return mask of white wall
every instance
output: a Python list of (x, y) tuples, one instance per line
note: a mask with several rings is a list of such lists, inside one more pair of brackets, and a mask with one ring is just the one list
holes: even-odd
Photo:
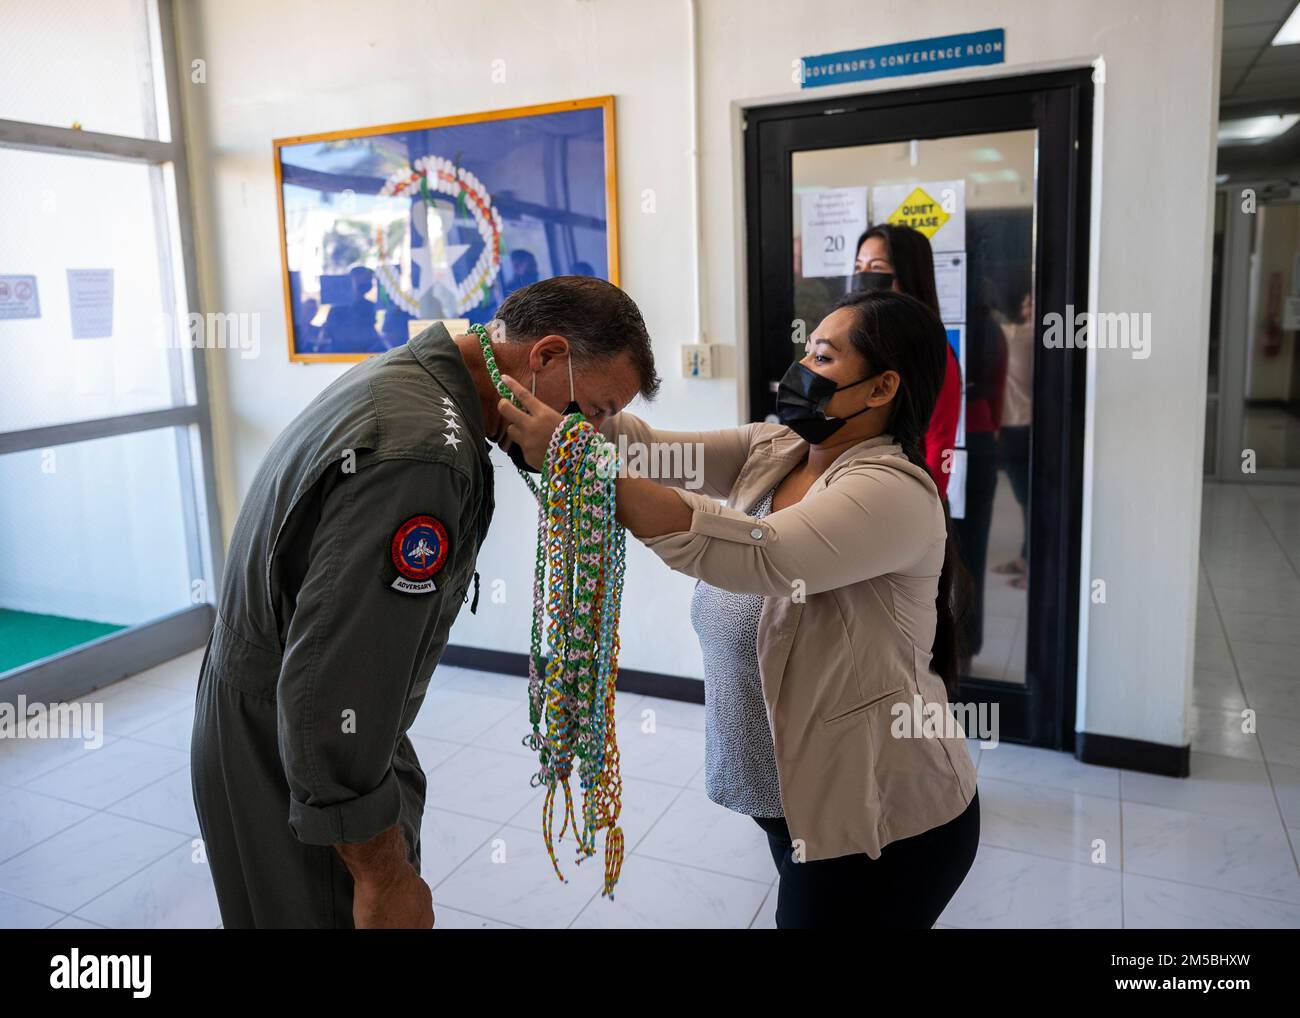
[[(494, 0), (477, 5), (469, 25), (462, 5), (449, 2), (399, 3), (225, 0), (181, 6), (182, 66), (205, 59), (208, 83), (186, 88), (205, 300), (207, 310), (263, 312), (263, 356), (255, 361), (210, 354), (222, 513), (227, 530), (266, 445), (301, 406), (343, 369), (289, 365), (283, 354), (283, 316), (270, 140), (274, 137), (610, 93), (616, 94), (622, 284), (641, 306), (660, 355), (665, 390), (648, 419), (703, 427), (735, 425), (743, 416), (744, 246), (740, 105), (801, 97), (790, 76), (799, 56), (930, 35), (1006, 27), (1006, 66), (811, 91), (805, 97), (1087, 64), (1104, 57), (1093, 187), (1093, 303), (1099, 310), (1152, 311), (1156, 333), (1152, 357), (1138, 362), (1117, 351), (1090, 352), (1091, 401), (1084, 575), (1107, 580), (1108, 604), (1085, 608), (1079, 726), (1094, 732), (1182, 745), (1193, 641), (1208, 304), (1210, 207), (1219, 15), (1214, 0), (1105, 0), (1067, 5), (1018, 0), (981, 4), (915, 0), (830, 0), (798, 5), (771, 0), (702, 0), (699, 35), (705, 333), (713, 342), (742, 345), (722, 358), (727, 377), (689, 383), (677, 377), (677, 345), (692, 338), (688, 20), (686, 3), (636, 0)], [(506, 579), (507, 603), (462, 614), (451, 637), (458, 643), (524, 652), (528, 635), (532, 509), (507, 464), (498, 474), (498, 521), (479, 562), (485, 580)], [(631, 548), (623, 626), (624, 666), (699, 676), (699, 655), (686, 613), (691, 581), (667, 573), (642, 548)], [(491, 81), (495, 59), (505, 59), (506, 82)], [(655, 191), (655, 213), (641, 212), (646, 188)]]

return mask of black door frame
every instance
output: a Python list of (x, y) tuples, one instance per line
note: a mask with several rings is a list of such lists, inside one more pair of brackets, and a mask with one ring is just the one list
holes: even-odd
[(1032, 424), (1029, 587), (1035, 593), (1028, 606), (1025, 686), (968, 678), (961, 683), (962, 702), (997, 704), (1001, 739), (1073, 751), (1076, 707), (1086, 368), (1086, 350), (1043, 348), (1043, 314), (1087, 307), (1090, 179), (1093, 88), (1091, 67), (1078, 69), (754, 107), (743, 110), (747, 241), (749, 418), (762, 419), (771, 396), (767, 385), (788, 367), (793, 306), (793, 227), (792, 154), (796, 151), (1037, 128), (1039, 159), (1036, 202), (1034, 407)]

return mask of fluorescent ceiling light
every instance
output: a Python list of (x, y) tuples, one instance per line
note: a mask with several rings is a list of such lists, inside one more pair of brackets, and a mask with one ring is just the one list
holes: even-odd
[(968, 175), (975, 183), (984, 184), (1007, 182), (1012, 183), (1021, 180), (1015, 169), (1006, 168), (995, 171), (972, 171)]
[(1271, 41), (1274, 46), (1295, 44), (1300, 43), (1300, 4), (1296, 4), (1285, 22)]
[(1229, 120), (1220, 122), (1218, 130), (1218, 144), (1223, 145), (1260, 144), (1274, 139), (1288, 131), (1300, 120), (1300, 114), (1281, 114), (1275, 115), (1251, 117)]

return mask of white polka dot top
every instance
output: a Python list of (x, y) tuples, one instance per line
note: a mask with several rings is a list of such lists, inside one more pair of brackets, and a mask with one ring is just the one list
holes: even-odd
[[(783, 816), (773, 744), (761, 687), (757, 645), (757, 634), (764, 596), (729, 592), (699, 580), (691, 600), (691, 620), (702, 647), (705, 677), (705, 788), (710, 800), (744, 815), (769, 818)], [(770, 511), (775, 489), (768, 491), (748, 513), (757, 519)]]

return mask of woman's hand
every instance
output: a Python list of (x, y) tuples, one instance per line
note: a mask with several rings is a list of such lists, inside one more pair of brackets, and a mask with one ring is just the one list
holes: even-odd
[(521, 448), (525, 459), (531, 466), (541, 469), (549, 443), (563, 416), (539, 400), (510, 376), (502, 375), (502, 379), (523, 406), (522, 411), (507, 399), (500, 400), (497, 408), (507, 425), (506, 436)]
[[(692, 509), (673, 491), (651, 480), (627, 476), (626, 471), (621, 471), (616, 479), (616, 517), (634, 536), (642, 539), (691, 529)], [(503, 398), (496, 407), (507, 425), (506, 436), (521, 447), (525, 458), (529, 464), (541, 467), (550, 441), (563, 416), (540, 401), (509, 376), (502, 375), (502, 379), (523, 405), (522, 410)]]

